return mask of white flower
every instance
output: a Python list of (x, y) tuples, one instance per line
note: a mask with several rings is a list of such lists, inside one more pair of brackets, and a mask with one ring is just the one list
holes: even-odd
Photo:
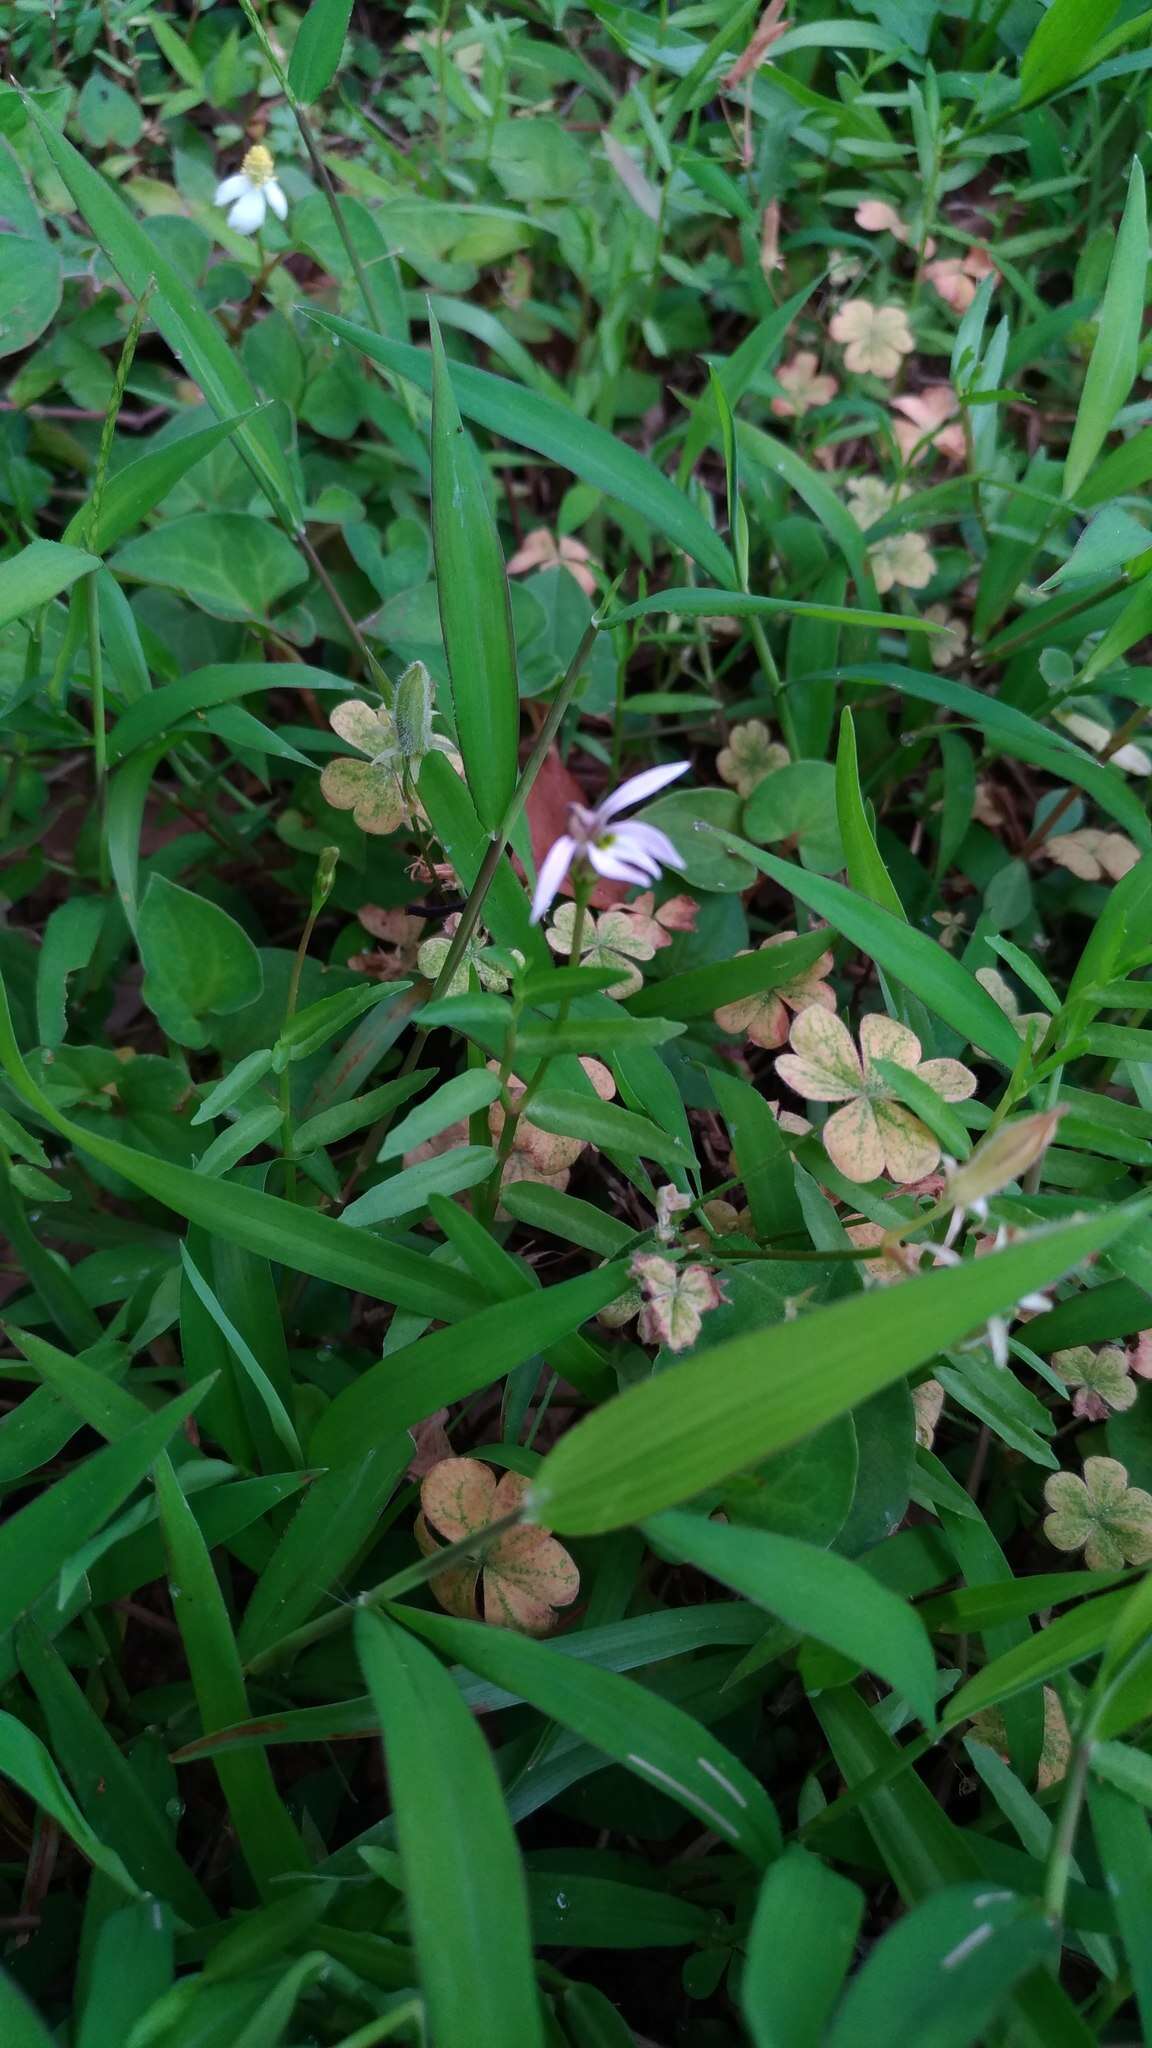
[(683, 867), (682, 858), (664, 833), (654, 826), (638, 822), (612, 823), (620, 812), (640, 803), (688, 770), (690, 762), (682, 761), (646, 771), (629, 779), (593, 810), (575, 802), (568, 807), (568, 831), (554, 842), (541, 865), (533, 898), (531, 921), (537, 924), (551, 905), (574, 861), (586, 861), (601, 876), (641, 886), (658, 878), (664, 866)]
[(288, 208), (287, 200), (275, 174), (274, 158), (263, 145), (254, 145), (245, 155), (240, 171), (225, 179), (217, 188), (214, 204), (229, 207), (228, 224), (235, 232), (249, 235), (262, 229), (269, 206), (281, 221), (286, 219)]

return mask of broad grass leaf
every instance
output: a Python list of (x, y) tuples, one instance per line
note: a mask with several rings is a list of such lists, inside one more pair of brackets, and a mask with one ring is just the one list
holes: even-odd
[[(181, 1633), (201, 1721), (206, 1732), (247, 1717), (248, 1707), (239, 1658), (229, 1616), (206, 1542), (167, 1455), (156, 1464), (156, 1492), (174, 1614)], [(311, 1867), (304, 1844), (278, 1795), (266, 1758), (261, 1755), (221, 1758), (215, 1766), (241, 1849), (258, 1889), (268, 1896), (276, 1878)]]
[(682, 1564), (691, 1564), (792, 1627), (879, 1674), (914, 1707), (927, 1726), (935, 1720), (936, 1670), (931, 1644), (920, 1618), (906, 1604), (849, 1559), (789, 1537), (743, 1526), (713, 1522), (700, 1515), (671, 1512), (646, 1520), (645, 1533), (656, 1553)]
[(972, 1043), (1012, 1071), (1019, 1057), (1020, 1041), (1014, 1027), (972, 974), (937, 942), (832, 879), (815, 874), (762, 851), (732, 833), (716, 831), (713, 836), (793, 894), (919, 998), (927, 1008)]
[(537, 1519), (561, 1534), (598, 1534), (685, 1500), (793, 1442), (887, 1386), (1016, 1302), (1028, 1291), (1049, 1284), (1080, 1261), (1118, 1239), (1146, 1211), (1138, 1203), (1081, 1223), (1037, 1233), (1030, 1241), (954, 1269), (939, 1271), (805, 1315), (802, 1344), (792, 1321), (731, 1340), (630, 1389), (579, 1423), (546, 1457), (533, 1484), (530, 1506)]
[(851, 711), (846, 706), (842, 712), (835, 772), (836, 809), (850, 884), (854, 890), (905, 922), (907, 917), (898, 893), (880, 853), (868, 818), (860, 785), (855, 730)]
[(364, 1611), (356, 1620), (356, 1648), (379, 1720), (389, 1777), (406, 1904), (432, 2031), (440, 2048), (543, 2048), (544, 2036), (533, 1962), (526, 1889), (516, 1840), (487, 1743), (452, 1679), (431, 1651), (392, 1621)]
[(780, 1849), (779, 1825), (772, 1804), (756, 1777), (703, 1726), (671, 1702), (617, 1674), (560, 1654), (554, 1646), (502, 1630), (400, 1607), (391, 1610), (404, 1625), (465, 1666), (520, 1697), (675, 1800), (759, 1865), (768, 1862)]
[(238, 1651), (245, 1662), (307, 1621), (325, 1597), (341, 1586), (352, 1563), (373, 1537), (384, 1509), (411, 1458), (413, 1440), (404, 1432), (365, 1451), (358, 1461), (316, 1477), (308, 1487), (258, 1579), (237, 1634)]
[(1054, 92), (1086, 68), (1095, 45), (1104, 34), (1117, 11), (1117, 0), (1054, 0), (1035, 29), (1022, 58), (1020, 76), (1020, 105), (1027, 105)]
[(455, 1076), (444, 1083), (390, 1130), (377, 1155), (379, 1161), (384, 1162), (397, 1157), (436, 1136), (454, 1123), (490, 1105), (500, 1093), (499, 1076), (485, 1069), (477, 1069)]
[(0, 629), (38, 610), (82, 576), (100, 567), (99, 558), (81, 548), (53, 541), (38, 539), (29, 543), (18, 553), (0, 564)]
[(1094, 1782), (1089, 1785), (1088, 1804), (1098, 1855), (1108, 1884), (1128, 1962), (1144, 2039), (1152, 2038), (1152, 1839), (1147, 1818), (1140, 1805), (1110, 1782), (1101, 1782), (1095, 1777), (1096, 1757), (1093, 1761)]
[(82, 2008), (75, 2038), (77, 2048), (106, 2048), (106, 2043), (128, 2041), (136, 2026), (171, 1989), (175, 1973), (173, 1917), (164, 1902), (142, 1898), (103, 1916), (93, 1941), (81, 1992)]
[(768, 1871), (760, 1888), (748, 1938), (747, 1957), (740, 1988), (741, 2006), (754, 2048), (824, 2048), (825, 2026), (853, 1957), (866, 1900), (859, 1887), (834, 1871), (803, 1848), (793, 1844)]
[[(323, 1464), (343, 1464), (360, 1456), (365, 1442), (412, 1426), (439, 1407), (475, 1393), (539, 1352), (547, 1356), (549, 1349), (624, 1291), (628, 1284), (628, 1267), (618, 1263), (544, 1289), (517, 1303), (514, 1314), (502, 1300), (472, 1316), (464, 1326), (435, 1332), (391, 1353), (338, 1394), (321, 1419), (308, 1445), (310, 1459)], [(450, 1270), (438, 1262), (428, 1267), (431, 1286), (450, 1278)], [(426, 1311), (442, 1317), (443, 1306)]]
[(491, 833), (501, 824), (515, 787), (518, 761), (519, 691), (509, 590), (496, 524), (486, 496), (476, 455), (464, 429), (438, 325), (432, 318), (432, 523), (438, 605), (449, 672), (455, 725), (469, 787), (481, 824)]
[(203, 1381), (143, 1420), (123, 1437), (90, 1455), (8, 1518), (0, 1528), (0, 1637), (27, 1612), (78, 1550), (107, 1523), (142, 1482), (174, 1434), (202, 1400), (210, 1384)]
[(579, 1139), (610, 1153), (651, 1159), (673, 1170), (693, 1164), (689, 1151), (668, 1133), (658, 1128), (650, 1119), (581, 1091), (544, 1086), (531, 1102), (531, 1122), (549, 1134)]
[(109, 762), (125, 759), (162, 735), (179, 731), (204, 711), (265, 690), (297, 689), (348, 694), (348, 680), (309, 665), (249, 662), (207, 666), (160, 688), (133, 704), (112, 729), (109, 739)]
[(287, 72), (288, 85), (299, 100), (307, 106), (330, 87), (338, 69), (351, 16), (352, 0), (311, 0), (294, 42)]
[(416, 1164), (378, 1182), (348, 1206), (342, 1214), (342, 1225), (361, 1228), (420, 1212), (432, 1194), (453, 1195), (475, 1186), (492, 1175), (497, 1157), (489, 1145), (478, 1146), (463, 1144)]
[(1056, 1956), (1059, 1938), (1036, 1902), (1002, 1890), (990, 1897), (987, 1884), (951, 1885), (923, 1900), (883, 1936), (849, 1986), (826, 2038), (827, 2048), (857, 2048), (861, 2042), (883, 2040), (886, 2048), (967, 2048), (983, 2039), (1014, 1986), (1039, 1964)]
[(219, 419), (230, 421), (243, 414), (235, 436), (278, 518), (294, 533), (303, 523), (303, 510), (294, 475), (272, 421), (259, 407), (255, 391), (213, 317), (206, 312), (173, 263), (143, 229), (113, 187), (79, 153), (29, 96), (24, 103), (44, 150), (69, 189), (90, 230), (137, 301), (155, 279), (150, 314), (186, 374), (195, 379)]
[(90, 530), (92, 506), (91, 498), (77, 510), (62, 536), (66, 542), (86, 545), (101, 553), (107, 552), (164, 499), (184, 476), (238, 430), (245, 415), (219, 421), (144, 453), (107, 478), (100, 500), (98, 524)]
[(997, 1657), (953, 1695), (943, 1716), (945, 1725), (951, 1727), (1027, 1689), (1043, 1683), (1103, 1649), (1128, 1600), (1128, 1592), (1121, 1590), (1082, 1604), (1048, 1624), (1042, 1631)]
[(18, 1094), (49, 1126), (162, 1204), (218, 1236), (291, 1268), (431, 1317), (462, 1315), (481, 1304), (480, 1292), (466, 1278), (401, 1245), (390, 1245), (347, 1229), (331, 1218), (238, 1183), (218, 1182), (78, 1126), (60, 1114), (36, 1084), (24, 1064), (12, 1029), (5, 988), (0, 980), (0, 1062)]
[[(529, 448), (637, 511), (657, 535), (682, 548), (723, 586), (734, 581), (732, 561), (723, 542), (689, 498), (641, 454), (600, 427), (551, 400), (484, 371), (461, 365), (452, 375), (455, 395), (462, 414), (517, 446)], [(321, 326), (356, 347), (373, 362), (432, 394), (432, 364), (428, 352), (380, 337), (367, 328), (310, 306), (303, 309)]]
[[(93, 1866), (125, 1892), (135, 1896), (138, 1889), (119, 1856), (103, 1842), (70, 1793), (47, 1747), (36, 1734), (11, 1714), (0, 1712), (0, 1776), (15, 1785), (73, 1841)], [(5, 2048), (9, 2038), (5, 2033)]]
[[(1147, 210), (1144, 177), (1139, 158), (1133, 159), (1124, 211), (1114, 247), (1093, 350), (1084, 381), (1064, 471), (1063, 497), (1075, 498), (1131, 388), (1138, 365), (1149, 255)], [(1022, 81), (1028, 72), (1028, 57), (1041, 33), (1052, 26), (1053, 16), (1064, 12), (1075, 26), (1072, 33), (1079, 41), (1095, 10), (1083, 0), (1055, 0), (1025, 58)]]
[[(787, 598), (774, 598), (737, 590), (686, 586), (655, 593), (614, 610), (602, 620), (605, 632), (638, 618), (669, 613), (690, 617), (738, 618), (783, 615), (861, 627), (885, 628), (893, 625), (892, 615), (834, 603), (815, 603)], [(944, 629), (927, 620), (898, 620), (901, 632), (912, 628), (928, 636), (937, 635)]]

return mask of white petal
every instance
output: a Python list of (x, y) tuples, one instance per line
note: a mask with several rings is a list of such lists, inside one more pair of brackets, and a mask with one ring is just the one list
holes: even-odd
[(630, 821), (614, 830), (613, 837), (617, 847), (629, 857), (640, 853), (664, 865), (683, 867), (684, 861), (672, 843), (661, 830), (648, 824), (635, 821)]
[(570, 836), (562, 835), (553, 844), (541, 865), (534, 893), (530, 920), (532, 924), (538, 923), (553, 901), (568, 870), (576, 850), (576, 843)]
[(656, 878), (659, 873), (658, 866), (654, 869), (647, 863), (643, 866), (622, 858), (617, 850), (593, 843), (586, 849), (588, 858), (597, 872), (606, 878), (641, 885)]
[(267, 209), (263, 188), (252, 187), (234, 203), (228, 215), (228, 226), (239, 234), (252, 234), (262, 227)]
[(288, 211), (288, 202), (280, 184), (275, 178), (267, 181), (263, 189), (268, 204), (277, 217), (282, 221), (286, 219)]
[(242, 173), (234, 173), (219, 184), (215, 194), (214, 203), (218, 206), (228, 205), (254, 188), (246, 175)]
[(628, 779), (597, 808), (600, 819), (608, 819), (621, 811), (644, 801), (658, 790), (688, 771), (691, 765), (687, 760), (654, 768)]

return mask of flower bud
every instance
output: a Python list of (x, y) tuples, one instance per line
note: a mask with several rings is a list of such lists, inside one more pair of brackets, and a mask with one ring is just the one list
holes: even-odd
[(1060, 1105), (1051, 1110), (1003, 1124), (975, 1148), (970, 1159), (947, 1176), (944, 1200), (955, 1208), (971, 1208), (1016, 1181), (1041, 1158), (1054, 1138), (1064, 1107)]
[(396, 686), (394, 709), (394, 721), (399, 750), (405, 761), (415, 769), (434, 745), (433, 722), (434, 701), (432, 681), (428, 669), (422, 661), (416, 660), (404, 670)]
[(332, 846), (324, 847), (319, 856), (311, 896), (310, 908), (313, 915), (317, 915), (327, 901), (334, 885), (340, 854), (339, 848)]

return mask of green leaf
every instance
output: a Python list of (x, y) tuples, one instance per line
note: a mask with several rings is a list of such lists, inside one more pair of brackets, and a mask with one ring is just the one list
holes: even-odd
[[(796, 1190), (791, 1156), (783, 1133), (764, 1096), (740, 1076), (717, 1069), (710, 1073), (712, 1089), (730, 1135), (757, 1236), (769, 1240), (803, 1229), (803, 1218)], [(774, 947), (751, 957), (759, 959), (787, 949)]]
[(600, 1533), (673, 1505), (801, 1438), (909, 1372), (1020, 1299), (1119, 1237), (1146, 1212), (1135, 1204), (1087, 1222), (1036, 1233), (1029, 1241), (968, 1264), (814, 1311), (803, 1318), (803, 1343), (791, 1321), (743, 1335), (633, 1387), (579, 1423), (546, 1457), (532, 1485), (532, 1513), (544, 1526), (569, 1534)]
[(628, 1226), (607, 1213), (598, 1205), (572, 1197), (558, 1189), (528, 1180), (509, 1184), (501, 1189), (501, 1206), (514, 1218), (609, 1259), (616, 1257), (635, 1237), (636, 1233)]
[(882, 2040), (887, 2048), (967, 2048), (988, 2038), (987, 2031), (1018, 1980), (1058, 1952), (1058, 1936), (1035, 1902), (976, 1883), (947, 1887), (923, 1900), (879, 1941), (850, 1985), (827, 2036), (827, 2048), (857, 2048), (861, 2042)]
[(8, 2048), (54, 2048), (53, 2037), (8, 1972), (0, 1967), (0, 2034)]
[[(579, 1328), (580, 1324), (624, 1291), (628, 1283), (628, 1267), (619, 1263), (550, 1287), (517, 1302), (514, 1314), (502, 1300), (471, 1318), (464, 1326), (437, 1332), (388, 1355), (339, 1394), (322, 1417), (307, 1448), (313, 1461), (336, 1465), (360, 1456), (365, 1442), (414, 1425), (440, 1405), (465, 1398)], [(429, 1265), (430, 1285), (455, 1277), (443, 1264)], [(443, 1316), (444, 1308), (432, 1307), (426, 1313)]]
[(952, 1696), (943, 1719), (950, 1727), (1056, 1675), (1102, 1650), (1113, 1626), (1128, 1600), (1127, 1592), (1120, 1591), (1089, 1601), (1053, 1621), (1039, 1633), (999, 1655)]
[(935, 1720), (936, 1672), (931, 1643), (918, 1615), (860, 1567), (845, 1558), (790, 1537), (713, 1521), (685, 1513), (666, 1513), (645, 1521), (645, 1533), (657, 1554), (694, 1566), (799, 1631), (880, 1675), (913, 1706), (927, 1726)]
[(361, 1228), (414, 1213), (422, 1209), (432, 1194), (450, 1195), (462, 1192), (492, 1175), (496, 1158), (493, 1148), (487, 1145), (475, 1146), (463, 1144), (418, 1163), (376, 1183), (347, 1207), (342, 1214), (342, 1224)]
[(767, 1872), (759, 1893), (748, 1939), (747, 1958), (740, 1988), (741, 2004), (754, 2048), (823, 2048), (826, 2024), (853, 1956), (865, 1905), (861, 1889), (794, 1844)]
[(835, 772), (836, 806), (850, 884), (855, 891), (907, 923), (907, 915), (880, 853), (866, 811), (860, 784), (854, 722), (851, 711), (845, 706), (842, 713)]
[(172, 1035), (185, 1044), (204, 1044), (207, 1036), (197, 1020), (206, 1016), (232, 1013), (258, 1000), (263, 988), (263, 971), (259, 954), (240, 925), (216, 904), (173, 883), (157, 871), (151, 875), (139, 911), (136, 938), (145, 972), (144, 997)]
[(53, 910), (46, 924), (37, 969), (37, 1022), (41, 1046), (54, 1050), (62, 1044), (67, 1031), (67, 985), (70, 974), (88, 966), (104, 924), (105, 906), (100, 898), (75, 896)]
[(48, 1587), (77, 1550), (105, 1525), (144, 1479), (171, 1438), (202, 1400), (210, 1382), (202, 1381), (134, 1427), (118, 1441), (95, 1452), (13, 1514), (0, 1527), (0, 1636), (10, 1629)]
[(47, 540), (35, 540), (23, 548), (19, 553), (0, 563), (0, 629), (36, 611), (84, 575), (100, 567), (99, 557), (78, 548)]
[(206, 667), (152, 692), (132, 705), (109, 734), (109, 760), (114, 762), (136, 752), (161, 735), (180, 729), (206, 710), (261, 691), (287, 689), (348, 693), (348, 681), (327, 671), (300, 664), (270, 664), (251, 662)]
[[(173, 1612), (180, 1629), (202, 1725), (206, 1733), (247, 1717), (248, 1705), (232, 1627), (207, 1546), (167, 1455), (158, 1462), (155, 1476), (158, 1511), (164, 1539)], [(276, 1879), (311, 1867), (304, 1845), (277, 1792), (266, 1757), (258, 1752), (216, 1759), (215, 1767), (242, 1852), (260, 1892), (269, 1896)]]
[(1088, 1799), (1093, 1831), (1124, 1944), (1144, 2038), (1152, 2035), (1152, 1841), (1147, 1818), (1136, 1803), (1111, 1784), (1095, 1782), (1090, 1785)]
[[(737, 590), (688, 586), (652, 593), (606, 615), (602, 622), (605, 632), (640, 617), (671, 613), (689, 617), (737, 618), (779, 615), (807, 618), (860, 627), (891, 628), (894, 622), (893, 614), (828, 603), (812, 603), (786, 598), (774, 598)], [(945, 629), (929, 621), (898, 618), (900, 632), (911, 629), (930, 636), (939, 634)]]
[(245, 1662), (307, 1621), (324, 1598), (342, 1585), (350, 1566), (375, 1533), (382, 1512), (412, 1456), (412, 1439), (404, 1432), (389, 1440), (373, 1445), (355, 1462), (313, 1479), (264, 1568), (249, 1600), (238, 1635), (238, 1649)]
[(442, 1318), (465, 1314), (482, 1300), (476, 1287), (465, 1278), (400, 1245), (388, 1245), (349, 1230), (334, 1219), (237, 1183), (217, 1182), (81, 1127), (60, 1114), (33, 1080), (23, 1062), (12, 1029), (6, 992), (0, 979), (0, 1062), (20, 1097), (61, 1135), (164, 1205), (216, 1235), (294, 1269), (422, 1314)]
[(505, 815), (516, 782), (519, 723), (519, 691), (509, 591), (497, 529), (486, 497), (476, 456), (464, 429), (435, 316), (431, 317), (432, 369), (432, 521), (438, 604), (451, 685), (454, 720), (469, 787), (481, 825), (493, 833)]
[(500, 1093), (500, 1078), (486, 1069), (477, 1069), (455, 1076), (444, 1083), (429, 1097), (390, 1130), (377, 1155), (380, 1162), (395, 1158), (438, 1135), (452, 1124), (486, 1108)]
[[(1064, 471), (1062, 496), (1072, 499), (1091, 468), (1120, 408), (1124, 405), (1136, 375), (1143, 318), (1149, 250), (1145, 182), (1139, 159), (1134, 157), (1123, 216), (1116, 239), (1098, 323), (1097, 336), (1084, 381)], [(1050, 27), (1054, 15), (1064, 12), (1075, 25), (1072, 32), (1078, 40), (1095, 9), (1081, 0), (1055, 0), (1025, 57), (1023, 77), (1027, 75), (1029, 56), (1042, 32)], [(1105, 0), (1109, 15), (1114, 8)]]
[[(732, 563), (723, 542), (689, 498), (681, 492), (645, 456), (591, 422), (551, 400), (484, 371), (461, 365), (453, 371), (453, 390), (462, 414), (517, 446), (529, 448), (637, 511), (658, 536), (683, 549), (720, 583), (728, 587), (734, 579)], [(308, 305), (301, 309), (330, 332), (354, 345), (373, 362), (407, 379), (428, 395), (432, 390), (432, 362), (426, 351), (385, 339), (356, 324)]]
[(787, 889), (923, 1001), (927, 1008), (975, 1045), (1012, 1071), (1019, 1057), (1020, 1041), (1011, 1023), (971, 973), (940, 944), (839, 883), (807, 871), (759, 850), (732, 833), (716, 831), (713, 836)]
[(11, 1714), (0, 1712), (0, 1775), (18, 1787), (44, 1813), (49, 1815), (97, 1869), (131, 1895), (138, 1890), (117, 1853), (107, 1847), (86, 1819), (65, 1784), (48, 1749), (31, 1730)]
[(0, 272), (0, 356), (16, 354), (30, 347), (46, 329), (59, 309), (64, 271), (60, 247), (49, 238), (37, 204), (19, 162), (6, 140), (0, 143), (0, 216), (5, 220), (4, 263)]
[(802, 975), (828, 947), (826, 933), (805, 934), (774, 945), (653, 982), (627, 999), (625, 1007), (631, 1015), (686, 1019), (713, 1014), (716, 1009), (755, 994), (764, 993), (784, 985)]
[(391, 1611), (404, 1625), (465, 1666), (526, 1701), (672, 1798), (759, 1865), (768, 1862), (780, 1849), (779, 1825), (772, 1804), (756, 1777), (700, 1723), (671, 1702), (619, 1675), (559, 1654), (555, 1648), (506, 1630), (395, 1606)]
[(290, 539), (266, 520), (247, 513), (214, 511), (165, 520), (122, 546), (110, 564), (119, 578), (178, 589), (214, 616), (235, 620), (266, 619), (279, 598), (307, 579), (307, 568)]
[(282, 441), (213, 317), (205, 311), (174, 265), (136, 221), (118, 194), (58, 131), (30, 95), (24, 103), (46, 153), (69, 188), (90, 229), (134, 299), (141, 299), (153, 279), (156, 285), (150, 304), (152, 317), (186, 374), (195, 380), (221, 421), (248, 414), (236, 429), (236, 439), (276, 514), (291, 532), (303, 525), (302, 505)]
[(1020, 105), (1025, 105), (1050, 95), (1086, 68), (1094, 47), (1117, 12), (1117, 0), (1054, 0), (1034, 31), (1022, 58), (1020, 77)]
[(845, 851), (838, 822), (836, 775), (829, 763), (803, 760), (790, 762), (772, 772), (756, 787), (744, 806), (744, 833), (761, 843), (796, 839), (804, 866), (822, 873), (832, 873), (845, 867)]
[(293, 44), (287, 75), (289, 87), (301, 102), (307, 105), (327, 90), (338, 70), (351, 15), (352, 0), (312, 0)]
[(365, 1611), (356, 1620), (356, 1647), (380, 1722), (404, 1882), (405, 1901), (432, 2032), (439, 2048), (545, 2048), (533, 1962), (526, 1890), (517, 1846), (487, 1742), (452, 1680), (433, 1654), (402, 1628)]
[(673, 1170), (693, 1163), (683, 1145), (647, 1118), (600, 1099), (593, 1093), (544, 1086), (531, 1102), (531, 1122), (550, 1134), (582, 1140), (605, 1151), (630, 1157), (651, 1158)]
[(98, 523), (94, 531), (89, 530), (92, 506), (91, 497), (75, 513), (64, 531), (64, 541), (85, 544), (105, 554), (167, 496), (187, 473), (236, 432), (245, 416), (225, 419), (146, 452), (108, 478), (101, 494)]

